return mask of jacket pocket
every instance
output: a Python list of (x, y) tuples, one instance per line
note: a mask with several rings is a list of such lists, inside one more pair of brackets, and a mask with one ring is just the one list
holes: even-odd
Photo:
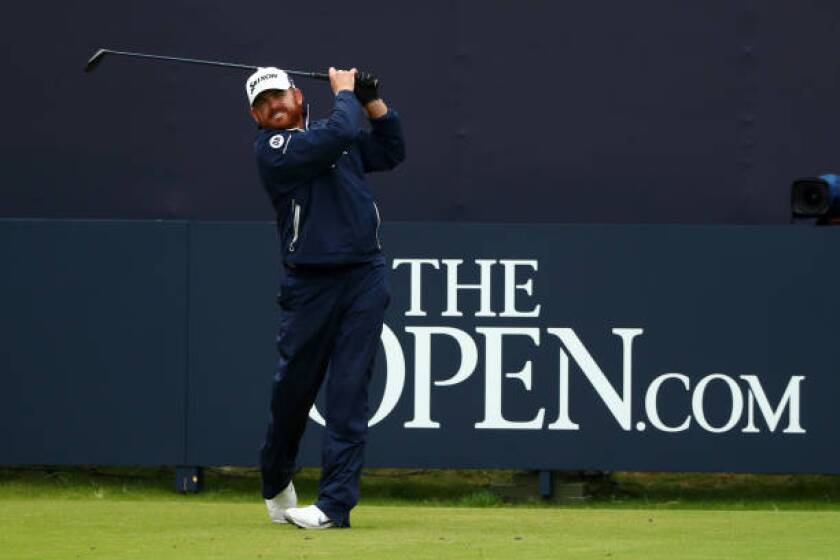
[(292, 199), (291, 204), (292, 235), (292, 237), (287, 250), (291, 253), (295, 251), (298, 240), (300, 228), (300, 218), (301, 206), (297, 203), (295, 199)]

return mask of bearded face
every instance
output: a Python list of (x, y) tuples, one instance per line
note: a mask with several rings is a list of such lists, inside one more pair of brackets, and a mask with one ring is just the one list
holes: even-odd
[(263, 128), (280, 129), (303, 128), (303, 94), (297, 87), (285, 90), (267, 90), (259, 94), (252, 105), (251, 113), (256, 122)]

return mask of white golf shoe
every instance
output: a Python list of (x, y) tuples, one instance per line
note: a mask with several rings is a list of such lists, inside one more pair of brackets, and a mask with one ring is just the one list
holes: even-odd
[(297, 496), (292, 482), (290, 482), (286, 488), (271, 499), (266, 499), (265, 501), (268, 511), (268, 515), (272, 522), (280, 524), (285, 524), (289, 522), (284, 515), (287, 509), (297, 507)]
[(310, 506), (299, 508), (295, 507), (286, 509), (285, 514), (286, 519), (290, 522), (301, 528), (308, 529), (324, 529), (336, 526), (315, 504)]

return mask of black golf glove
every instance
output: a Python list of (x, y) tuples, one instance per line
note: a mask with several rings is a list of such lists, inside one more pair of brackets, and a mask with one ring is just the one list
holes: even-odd
[(372, 101), (379, 99), (378, 89), (379, 81), (374, 75), (366, 72), (357, 72), (355, 79), (355, 83), (354, 94), (363, 107)]

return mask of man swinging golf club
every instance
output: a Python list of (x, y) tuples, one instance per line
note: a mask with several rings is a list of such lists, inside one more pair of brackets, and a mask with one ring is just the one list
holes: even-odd
[[(391, 170), (404, 159), (404, 143), (399, 116), (378, 96), (378, 81), (368, 74), (358, 75), (356, 70), (329, 70), (329, 81), (335, 97), (330, 118), (310, 123), (301, 90), (296, 88), (286, 73), (275, 68), (261, 68), (245, 82), (252, 115), (259, 127), (254, 147), (261, 179), (275, 209), (284, 270), (278, 301), (281, 310), (277, 344), (279, 359), (273, 380), (269, 424), (261, 450), (262, 492), (272, 521), (311, 529), (350, 526), (349, 515), (358, 500), (360, 476), (367, 433), (368, 387), (390, 292), (379, 237), (380, 214), (364, 176), (368, 172)], [(292, 480), (299, 446), (313, 402), (330, 366), (326, 389), (326, 422), (317, 502), (299, 509)]]

